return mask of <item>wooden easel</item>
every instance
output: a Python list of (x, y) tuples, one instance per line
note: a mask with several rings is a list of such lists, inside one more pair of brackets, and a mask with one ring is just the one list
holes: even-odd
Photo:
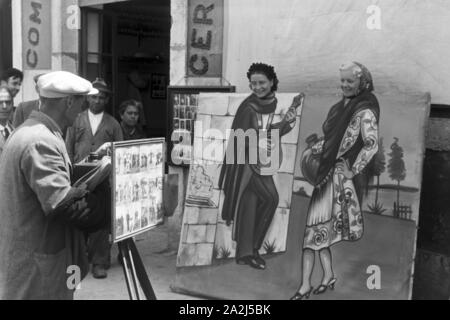
[(157, 299), (141, 258), (134, 242), (132, 238), (129, 238), (122, 241), (118, 242), (119, 251), (121, 255), (123, 271), (125, 276), (128, 293), (131, 300), (142, 300), (139, 291), (139, 285), (147, 300), (157, 300)]

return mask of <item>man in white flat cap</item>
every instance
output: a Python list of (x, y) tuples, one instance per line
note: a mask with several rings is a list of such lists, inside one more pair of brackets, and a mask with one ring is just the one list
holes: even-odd
[(39, 111), (34, 111), (21, 127), (12, 133), (4, 147), (0, 163), (0, 299), (73, 299), (74, 290), (78, 285), (77, 280), (81, 280), (88, 272), (87, 257), (83, 232), (90, 232), (102, 228), (106, 219), (97, 212), (104, 212), (95, 195), (82, 188), (71, 187), (71, 164), (62, 135), (67, 126), (71, 125), (80, 111), (86, 95), (98, 93), (90, 82), (69, 72), (57, 71), (40, 76), (37, 85), (39, 89), (41, 105)]

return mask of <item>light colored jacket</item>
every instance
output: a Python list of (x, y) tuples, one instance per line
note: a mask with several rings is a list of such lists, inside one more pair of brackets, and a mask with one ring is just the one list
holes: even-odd
[(82, 233), (54, 216), (55, 209), (72, 189), (70, 180), (71, 164), (60, 129), (54, 121), (43, 113), (34, 111), (28, 120), (10, 136), (5, 146), (0, 163), (0, 299), (73, 299), (73, 290), (67, 286), (68, 275), (67, 268), (72, 265), (78, 266), (82, 276), (86, 274), (87, 260)]
[(113, 117), (105, 112), (97, 130), (93, 136), (87, 109), (78, 116), (73, 125), (73, 126), (68, 129), (66, 139), (66, 145), (69, 156), (73, 163), (78, 163), (87, 157), (90, 153), (95, 151), (106, 142), (115, 142), (124, 140), (121, 126)]
[(39, 100), (32, 100), (30, 101), (26, 101), (19, 104), (16, 109), (14, 113), (13, 122), (12, 122), (15, 128), (17, 128), (27, 120), (30, 115), (33, 111), (38, 111), (40, 102)]

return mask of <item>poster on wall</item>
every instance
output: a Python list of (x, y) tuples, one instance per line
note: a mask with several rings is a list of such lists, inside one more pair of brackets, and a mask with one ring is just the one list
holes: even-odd
[(165, 143), (164, 139), (158, 138), (114, 143), (112, 150), (113, 157), (112, 212), (112, 233), (114, 243), (130, 238), (147, 231), (163, 223), (164, 222), (163, 197), (163, 188), (165, 164)]
[[(249, 196), (252, 189), (257, 190), (259, 185), (255, 179), (246, 182), (245, 175), (227, 168), (224, 175), (224, 157), (228, 151), (227, 129), (231, 128), (238, 110), (248, 95), (236, 94), (200, 94), (197, 121), (202, 122), (202, 133), (197, 132), (194, 139), (193, 162), (190, 169), (177, 265), (177, 277), (172, 287), (176, 291), (223, 299), (407, 299), (411, 297), (424, 144), (424, 129), (429, 110), (430, 96), (424, 93), (395, 90), (359, 93), (352, 103), (342, 98), (343, 93), (325, 83), (307, 89), (304, 106), (298, 112), (296, 126), (281, 139), (282, 158), (281, 167), (271, 176), (263, 178), (265, 186), (272, 185), (276, 188), (263, 197)], [(276, 121), (282, 120), (294, 94), (277, 94), (278, 104), (275, 114)], [(257, 224), (251, 224), (249, 213), (256, 209), (261, 218)], [(242, 180), (229, 190), (226, 180), (233, 176)], [(223, 214), (231, 207), (242, 213), (242, 217)], [(262, 217), (273, 202), (274, 214)]]
[(167, 153), (167, 157), (172, 165), (179, 166), (187, 166), (191, 163), (192, 153), (192, 148), (194, 136), (194, 131), (198, 108), (198, 100), (200, 92), (235, 92), (235, 86), (218, 86), (220, 87), (210, 86), (205, 87), (197, 86), (168, 86), (168, 93), (169, 94), (168, 101), (169, 119), (167, 137), (168, 144)]
[(152, 99), (166, 99), (167, 83), (167, 79), (166, 75), (162, 74), (152, 74), (151, 77), (151, 95)]
[(190, 77), (213, 77), (222, 78), (223, 52), (224, 16), (224, 0), (188, 0), (188, 33), (187, 56), (187, 75)]

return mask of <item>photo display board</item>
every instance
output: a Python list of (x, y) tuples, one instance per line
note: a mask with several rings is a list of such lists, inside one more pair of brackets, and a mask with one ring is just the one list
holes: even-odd
[(121, 142), (113, 144), (113, 172), (112, 199), (112, 228), (113, 242), (115, 243), (137, 235), (147, 231), (161, 224), (164, 222), (163, 198), (163, 185), (165, 162), (165, 140), (162, 138), (150, 139)]
[(200, 92), (235, 92), (235, 86), (183, 86), (168, 86), (168, 102), (169, 118), (167, 137), (168, 145), (167, 152), (168, 150), (167, 158), (171, 165), (180, 166), (189, 166), (191, 161), (194, 135), (195, 122), (197, 118), (198, 106), (198, 101)]

